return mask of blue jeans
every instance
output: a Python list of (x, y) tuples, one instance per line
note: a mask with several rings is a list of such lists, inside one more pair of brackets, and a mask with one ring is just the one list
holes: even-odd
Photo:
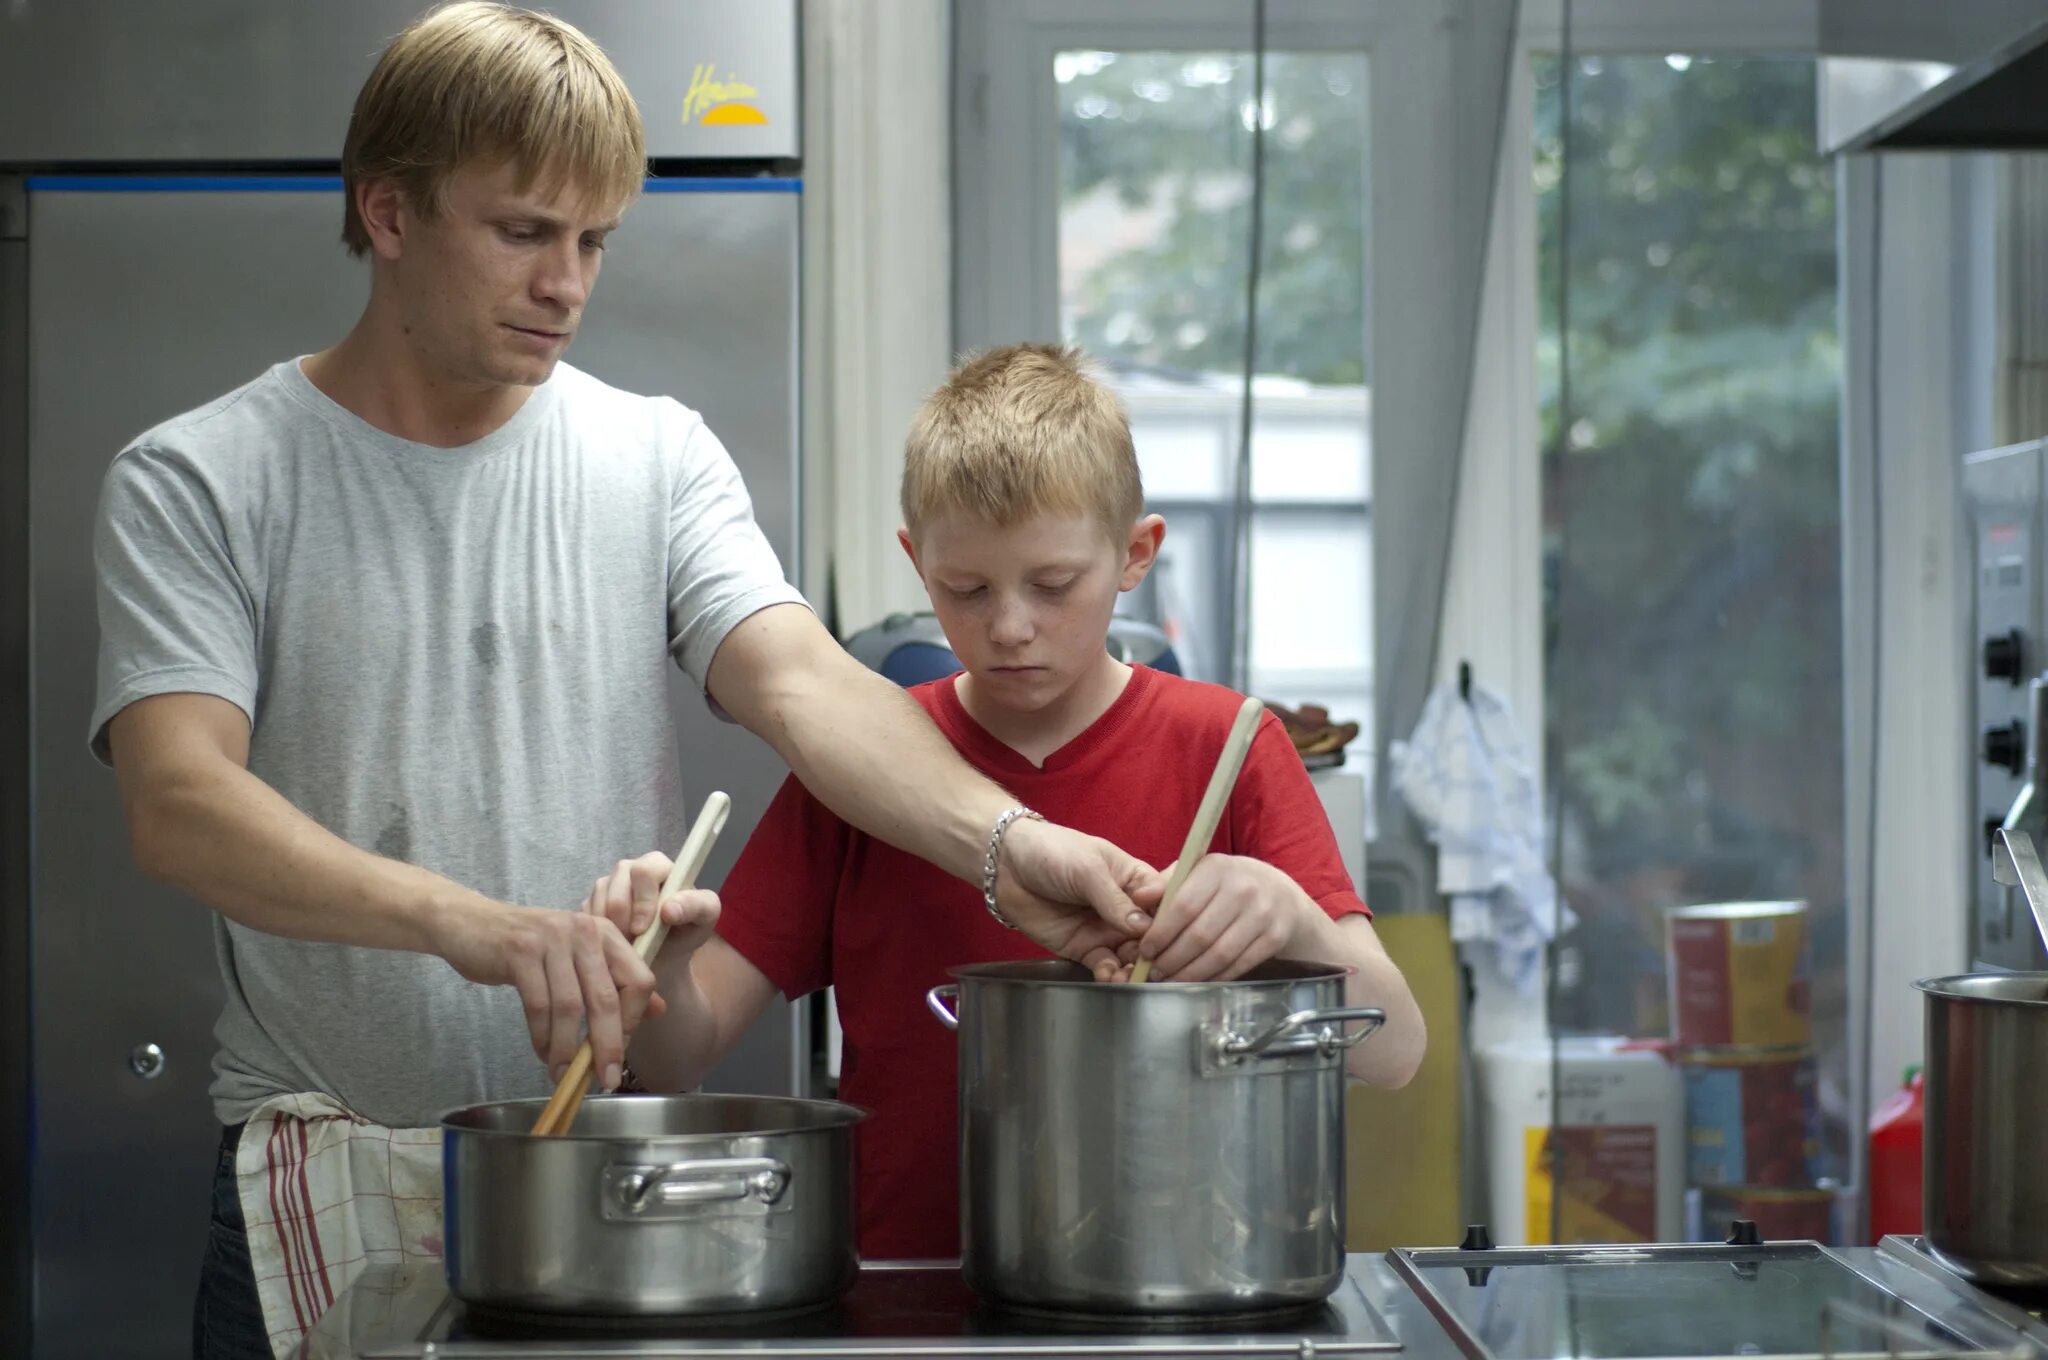
[(237, 1125), (224, 1129), (213, 1182), (211, 1223), (195, 1306), (193, 1326), (193, 1360), (272, 1360), (272, 1352), (256, 1287), (235, 1174), (235, 1154), (243, 1126)]

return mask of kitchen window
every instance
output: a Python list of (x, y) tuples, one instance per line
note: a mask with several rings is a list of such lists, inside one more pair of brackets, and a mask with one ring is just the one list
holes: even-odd
[[(1255, 63), (1250, 52), (1064, 49), (1052, 57), (1059, 120), (1059, 333), (1097, 358), (1129, 410), (1150, 509), (1169, 524), (1158, 569), (1125, 608), (1166, 628), (1186, 673), (1291, 704), (1314, 701), (1369, 728), (1352, 749), (1371, 751), (1370, 395), (1366, 356), (1367, 62), (1364, 52), (1267, 54), (1263, 106), (1254, 111)], [(1267, 138), (1252, 434), (1249, 599), (1241, 620), (1231, 578), (1234, 466), (1239, 442), (1252, 186), (1251, 131), (1256, 116)], [(1239, 627), (1248, 627), (1246, 671), (1236, 674), (1231, 650)]]
[(1799, 1185), (1845, 1181), (1850, 1138), (1843, 783), (1843, 692), (1835, 170), (1814, 144), (1815, 64), (1810, 58), (1584, 51), (1533, 55), (1544, 586), (1546, 729), (1560, 886), (1579, 923), (1561, 939), (1550, 1015), (1557, 1032), (1684, 1038), (1668, 1007), (1667, 909), (1721, 902), (1803, 902), (1811, 1056), (1789, 1059), (1826, 1125)]

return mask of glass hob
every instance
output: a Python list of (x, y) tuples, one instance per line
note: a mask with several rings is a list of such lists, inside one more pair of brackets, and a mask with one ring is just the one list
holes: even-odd
[(1469, 1360), (1559, 1360), (1563, 1357), (1598, 1357), (1602, 1360), (1681, 1360), (1734, 1356), (1816, 1360), (1832, 1357), (2011, 1357), (2039, 1355), (2042, 1345), (1967, 1289), (1871, 1251), (1837, 1252), (1807, 1241), (1746, 1246), (1691, 1245), (1396, 1251), (1388, 1260)]

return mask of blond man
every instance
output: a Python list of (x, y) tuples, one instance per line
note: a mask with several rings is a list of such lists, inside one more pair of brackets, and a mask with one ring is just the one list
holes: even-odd
[[(561, 362), (592, 295), (607, 239), (643, 180), (643, 131), (633, 100), (601, 51), (566, 23), (494, 4), (465, 2), (428, 14), (391, 43), (360, 93), (344, 142), (345, 245), (368, 264), (369, 296), (359, 322), (329, 350), (279, 363), (240, 389), (141, 435), (109, 469), (96, 534), (102, 637), (93, 746), (115, 769), (138, 863), (213, 908), (226, 992), (212, 1094), (224, 1127), (222, 1188), (194, 1334), (201, 1354), (269, 1354), (347, 1279), (327, 1262), (319, 1286), (253, 1298), (248, 1235), (265, 1155), (248, 1130), (278, 1132), (424, 1128), (451, 1106), (544, 1093), (587, 1029), (604, 1086), (618, 1085), (627, 1037), (663, 1004), (628, 942), (655, 910), (628, 900), (572, 911), (619, 853), (679, 842), (684, 818), (664, 672), (679, 663), (723, 711), (767, 740), (824, 803), (865, 831), (981, 886), (992, 847), (1000, 908), (1049, 947), (1097, 957), (1142, 927), (1158, 874), (1105, 842), (1010, 812), (1017, 800), (960, 760), (912, 700), (846, 658), (783, 578), (729, 457), (695, 413), (673, 400), (625, 394)], [(399, 1194), (363, 1166), (280, 1210), (263, 1235), (300, 1243), (318, 1211), (322, 1239), (362, 1195)], [(664, 907), (716, 910), (708, 892)], [(406, 1230), (405, 1251), (434, 1234)]]
[[(1145, 579), (1164, 537), (1164, 520), (1146, 513), (1128, 423), (1114, 395), (1086, 375), (1073, 351), (1025, 344), (971, 358), (921, 408), (907, 439), (900, 535), (963, 671), (911, 691), (965, 758), (1049, 814), (1112, 839), (1156, 863), (1175, 858), (1242, 699), (1224, 688), (1120, 663), (1104, 647), (1115, 599)], [(635, 1066), (652, 1086), (693, 1084), (778, 992), (793, 998), (834, 984), (846, 1042), (841, 1095), (871, 1112), (857, 1131), (860, 1250), (869, 1259), (950, 1257), (960, 1253), (955, 1042), (922, 1012), (924, 994), (959, 964), (1046, 957), (1047, 949), (976, 908), (973, 890), (850, 827), (795, 780), (786, 782), (723, 887), (723, 903), (691, 902), (659, 965), (667, 1009), (635, 1038)], [(1144, 936), (1093, 962), (1098, 978), (1122, 975), (1141, 953), (1163, 981), (1233, 979), (1274, 956), (1352, 966), (1346, 999), (1386, 1010), (1385, 1029), (1348, 1055), (1353, 1077), (1398, 1087), (1414, 1074), (1426, 1044), (1423, 1019), (1401, 974), (1380, 946), (1304, 768), (1276, 717), (1263, 717), (1212, 848)], [(617, 873), (592, 896), (595, 911), (609, 890), (657, 894), (668, 860), (658, 854)], [(934, 908), (914, 921), (896, 909), (905, 900)]]

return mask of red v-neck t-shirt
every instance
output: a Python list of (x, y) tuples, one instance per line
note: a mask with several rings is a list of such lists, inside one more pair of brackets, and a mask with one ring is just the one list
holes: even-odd
[[(965, 964), (1047, 957), (1046, 951), (990, 918), (975, 886), (847, 826), (791, 777), (784, 783), (723, 886), (719, 934), (792, 999), (835, 984), (844, 1039), (839, 1098), (870, 1111), (857, 1136), (860, 1252), (869, 1260), (954, 1257), (959, 1253), (956, 1040), (926, 1009), (925, 991), (948, 980), (947, 969)], [(1105, 838), (1160, 868), (1177, 857), (1242, 698), (1226, 689), (1135, 666), (1122, 693), (1091, 726), (1037, 767), (976, 724), (957, 698), (954, 675), (910, 690), (967, 761), (1050, 820)], [(1278, 719), (1264, 714), (1210, 850), (1266, 860), (1290, 875), (1333, 918), (1366, 911), (1347, 875), (1323, 807)]]

